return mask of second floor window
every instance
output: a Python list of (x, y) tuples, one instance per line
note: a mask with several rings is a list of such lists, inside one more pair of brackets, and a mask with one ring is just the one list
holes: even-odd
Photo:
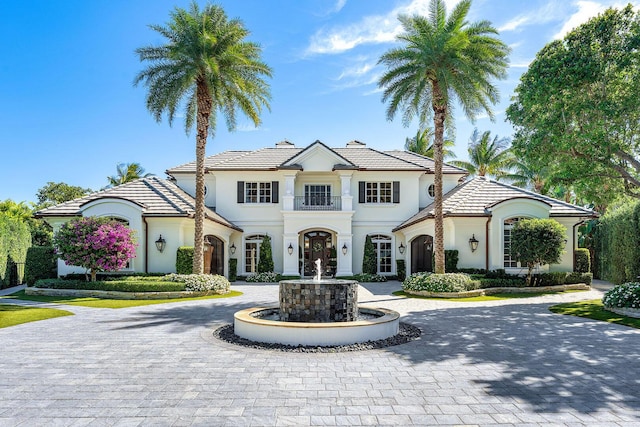
[(255, 204), (268, 203), (278, 203), (278, 181), (256, 182), (237, 181), (237, 203)]
[(388, 182), (365, 182), (361, 181), (359, 184), (359, 203), (376, 204), (383, 204), (400, 203), (400, 186), (398, 181)]

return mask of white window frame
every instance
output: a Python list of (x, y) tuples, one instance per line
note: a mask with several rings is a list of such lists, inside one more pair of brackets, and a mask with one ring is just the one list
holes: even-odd
[(271, 203), (272, 199), (272, 181), (249, 181), (251, 182), (244, 181), (244, 200), (245, 204), (264, 204)]
[[(518, 269), (522, 268), (521, 264), (514, 259), (511, 255), (510, 249), (511, 247), (511, 231), (516, 224), (521, 220), (530, 219), (530, 217), (520, 216), (513, 216), (508, 218), (507, 218), (502, 221), (502, 266), (505, 270), (508, 269)], [(508, 225), (507, 222), (511, 222)]]
[[(245, 237), (243, 245), (243, 270), (244, 274), (257, 274), (258, 265), (260, 257), (260, 247), (264, 238), (267, 234), (254, 234)], [(250, 271), (251, 261), (251, 255), (248, 255), (252, 249), (248, 248), (248, 245), (255, 245), (255, 259), (253, 265), (254, 271)]]
[[(330, 206), (332, 201), (332, 195), (333, 193), (331, 184), (304, 184), (304, 204), (307, 206)], [(314, 196), (324, 197), (326, 202), (325, 204), (316, 204), (310, 202), (313, 200)], [(310, 193), (311, 187), (324, 187), (325, 191), (324, 196), (320, 193)]]
[[(393, 238), (390, 236), (382, 234), (369, 235), (370, 236), (375, 249), (376, 257), (376, 268), (377, 274), (384, 275), (393, 274), (394, 257), (393, 244)], [(382, 261), (381, 250), (382, 244), (389, 247), (384, 249), (388, 251), (388, 256), (384, 257), (385, 260), (388, 259), (388, 264), (384, 264), (385, 267), (388, 267), (388, 271), (382, 271), (381, 266), (383, 265), (381, 261)]]
[(393, 204), (393, 181), (373, 182), (369, 182), (368, 180), (365, 184), (365, 200), (364, 198), (366, 204)]

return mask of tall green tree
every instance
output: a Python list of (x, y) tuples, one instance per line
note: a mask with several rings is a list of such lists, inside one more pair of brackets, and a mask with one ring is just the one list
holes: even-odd
[(507, 173), (513, 163), (511, 154), (509, 150), (509, 140), (506, 138), (491, 137), (490, 131), (486, 131), (480, 134), (478, 130), (474, 129), (469, 141), (468, 149), (469, 161), (454, 160), (449, 163), (467, 170), (471, 176), (483, 176), (490, 175), (494, 177), (499, 177)]
[(603, 205), (610, 203), (622, 193), (640, 198), (640, 84), (640, 14), (630, 5), (621, 10), (610, 9), (569, 32), (564, 38), (547, 44), (538, 54), (521, 78), (511, 105), (507, 108), (507, 118), (515, 127), (513, 146), (519, 157), (554, 166), (557, 172), (557, 181), (573, 187), (579, 197)]
[(93, 190), (67, 184), (63, 182), (47, 182), (47, 184), (39, 189), (36, 195), (38, 201), (36, 208), (38, 210), (78, 198), (91, 193)]
[(521, 160), (515, 160), (512, 164), (509, 172), (498, 177), (499, 180), (507, 180), (513, 185), (522, 188), (531, 188), (537, 193), (542, 194), (546, 194), (550, 181), (552, 177), (551, 172), (551, 168), (548, 166), (541, 166), (533, 164), (527, 160), (523, 159)]
[(121, 163), (117, 165), (117, 171), (116, 175), (111, 176), (107, 177), (109, 183), (108, 187), (112, 187), (134, 181), (140, 178), (145, 178), (154, 175), (150, 173), (145, 173), (145, 169), (138, 163), (133, 163)]
[(429, 17), (400, 15), (399, 19), (404, 31), (396, 38), (402, 45), (385, 52), (378, 62), (388, 68), (379, 81), (379, 87), (383, 88), (383, 102), (389, 102), (387, 109), (387, 119), (391, 121), (400, 110), (405, 127), (417, 116), (422, 126), (432, 116), (434, 125), (435, 249), (435, 273), (445, 273), (442, 198), (442, 176), (444, 132), (446, 127), (453, 129), (452, 105), (457, 101), (468, 118), (474, 120), (479, 113), (484, 111), (493, 119), (492, 105), (499, 100), (498, 90), (490, 80), (505, 78), (510, 48), (497, 37), (497, 31), (488, 21), (468, 22), (467, 18), (471, 0), (461, 0), (448, 17), (444, 0), (430, 0)]
[(140, 60), (148, 65), (135, 79), (136, 85), (143, 81), (147, 89), (147, 108), (158, 122), (165, 112), (171, 126), (179, 108), (183, 107), (187, 135), (196, 124), (196, 196), (193, 273), (203, 273), (203, 238), (205, 185), (204, 181), (206, 145), (208, 136), (215, 137), (218, 112), (223, 116), (230, 131), (236, 128), (238, 112), (243, 112), (257, 127), (260, 123), (260, 117), (263, 107), (269, 108), (270, 89), (264, 77), (271, 77), (272, 71), (261, 59), (261, 47), (257, 44), (245, 40), (250, 33), (239, 19), (229, 19), (221, 6), (208, 4), (202, 10), (194, 0), (188, 11), (177, 7), (170, 15), (170, 21), (164, 26), (154, 25), (150, 27), (166, 40), (164, 45), (143, 47), (136, 50)]
[[(405, 143), (405, 150), (427, 157), (432, 158), (434, 157), (434, 147), (433, 140), (434, 134), (433, 129), (429, 127), (425, 127), (423, 130), (419, 129), (414, 137), (406, 138)], [(455, 158), (456, 156), (452, 149), (455, 147), (455, 142), (450, 138), (445, 137), (443, 144), (443, 159), (451, 158)]]

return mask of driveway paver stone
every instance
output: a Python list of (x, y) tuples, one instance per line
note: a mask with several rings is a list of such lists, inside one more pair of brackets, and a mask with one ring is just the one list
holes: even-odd
[[(401, 288), (398, 282), (362, 284), (359, 291), (359, 304), (390, 308), (400, 312), (403, 320), (422, 329), (422, 338), (403, 345), (376, 350), (327, 354), (291, 353), (244, 348), (216, 340), (211, 334), (216, 327), (232, 322), (234, 311), (260, 305), (277, 305), (278, 285), (237, 283), (233, 288), (245, 293), (237, 298), (195, 301), (114, 310), (63, 306), (76, 315), (0, 329), (0, 426), (89, 426), (348, 425), (529, 425), (533, 426), (570, 425), (626, 426), (640, 425), (640, 331), (632, 328), (550, 313), (547, 307), (562, 302), (601, 298), (600, 290), (509, 300), (471, 303), (399, 298), (390, 293)], [(3, 299), (2, 303), (34, 304), (22, 301)]]

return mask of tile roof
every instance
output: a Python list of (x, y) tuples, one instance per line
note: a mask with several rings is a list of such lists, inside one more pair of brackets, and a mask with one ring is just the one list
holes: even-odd
[[(433, 173), (433, 160), (416, 154), (399, 150), (385, 151), (380, 151), (361, 145), (353, 144), (346, 148), (327, 148), (362, 170), (413, 170)], [(274, 170), (285, 168), (285, 163), (313, 145), (303, 148), (297, 148), (288, 146), (268, 147), (253, 151), (227, 151), (205, 158), (205, 167), (207, 171), (224, 170)], [(167, 174), (186, 173), (195, 173), (195, 161), (167, 169)], [(464, 170), (445, 164), (443, 168), (443, 173), (450, 174), (467, 174)], [(316, 143), (325, 145), (318, 141)]]
[[(445, 216), (453, 217), (458, 216), (489, 216), (494, 205), (515, 198), (526, 198), (538, 200), (550, 206), (550, 217), (566, 216), (593, 217), (597, 215), (594, 211), (587, 209), (530, 191), (507, 184), (482, 177), (476, 177), (458, 186), (443, 196), (443, 211)], [(434, 216), (434, 207), (432, 203), (404, 222), (392, 231), (397, 231)]]
[[(417, 154), (409, 151), (397, 150), (384, 151), (388, 154), (403, 160), (411, 162), (419, 165), (425, 168), (430, 172), (433, 173), (435, 169), (435, 164), (434, 160), (428, 157)], [(443, 174), (462, 174), (466, 175), (469, 173), (465, 170), (445, 163), (443, 165)]]
[[(171, 217), (192, 217), (195, 213), (195, 199), (181, 189), (172, 181), (155, 177), (144, 178), (94, 193), (38, 211), (34, 216), (39, 217), (79, 216), (82, 214), (83, 206), (96, 200), (112, 198), (127, 200), (141, 207), (143, 216), (148, 217), (160, 216)], [(241, 229), (209, 208), (205, 208), (205, 216), (209, 219), (220, 224), (236, 230), (241, 231)]]

